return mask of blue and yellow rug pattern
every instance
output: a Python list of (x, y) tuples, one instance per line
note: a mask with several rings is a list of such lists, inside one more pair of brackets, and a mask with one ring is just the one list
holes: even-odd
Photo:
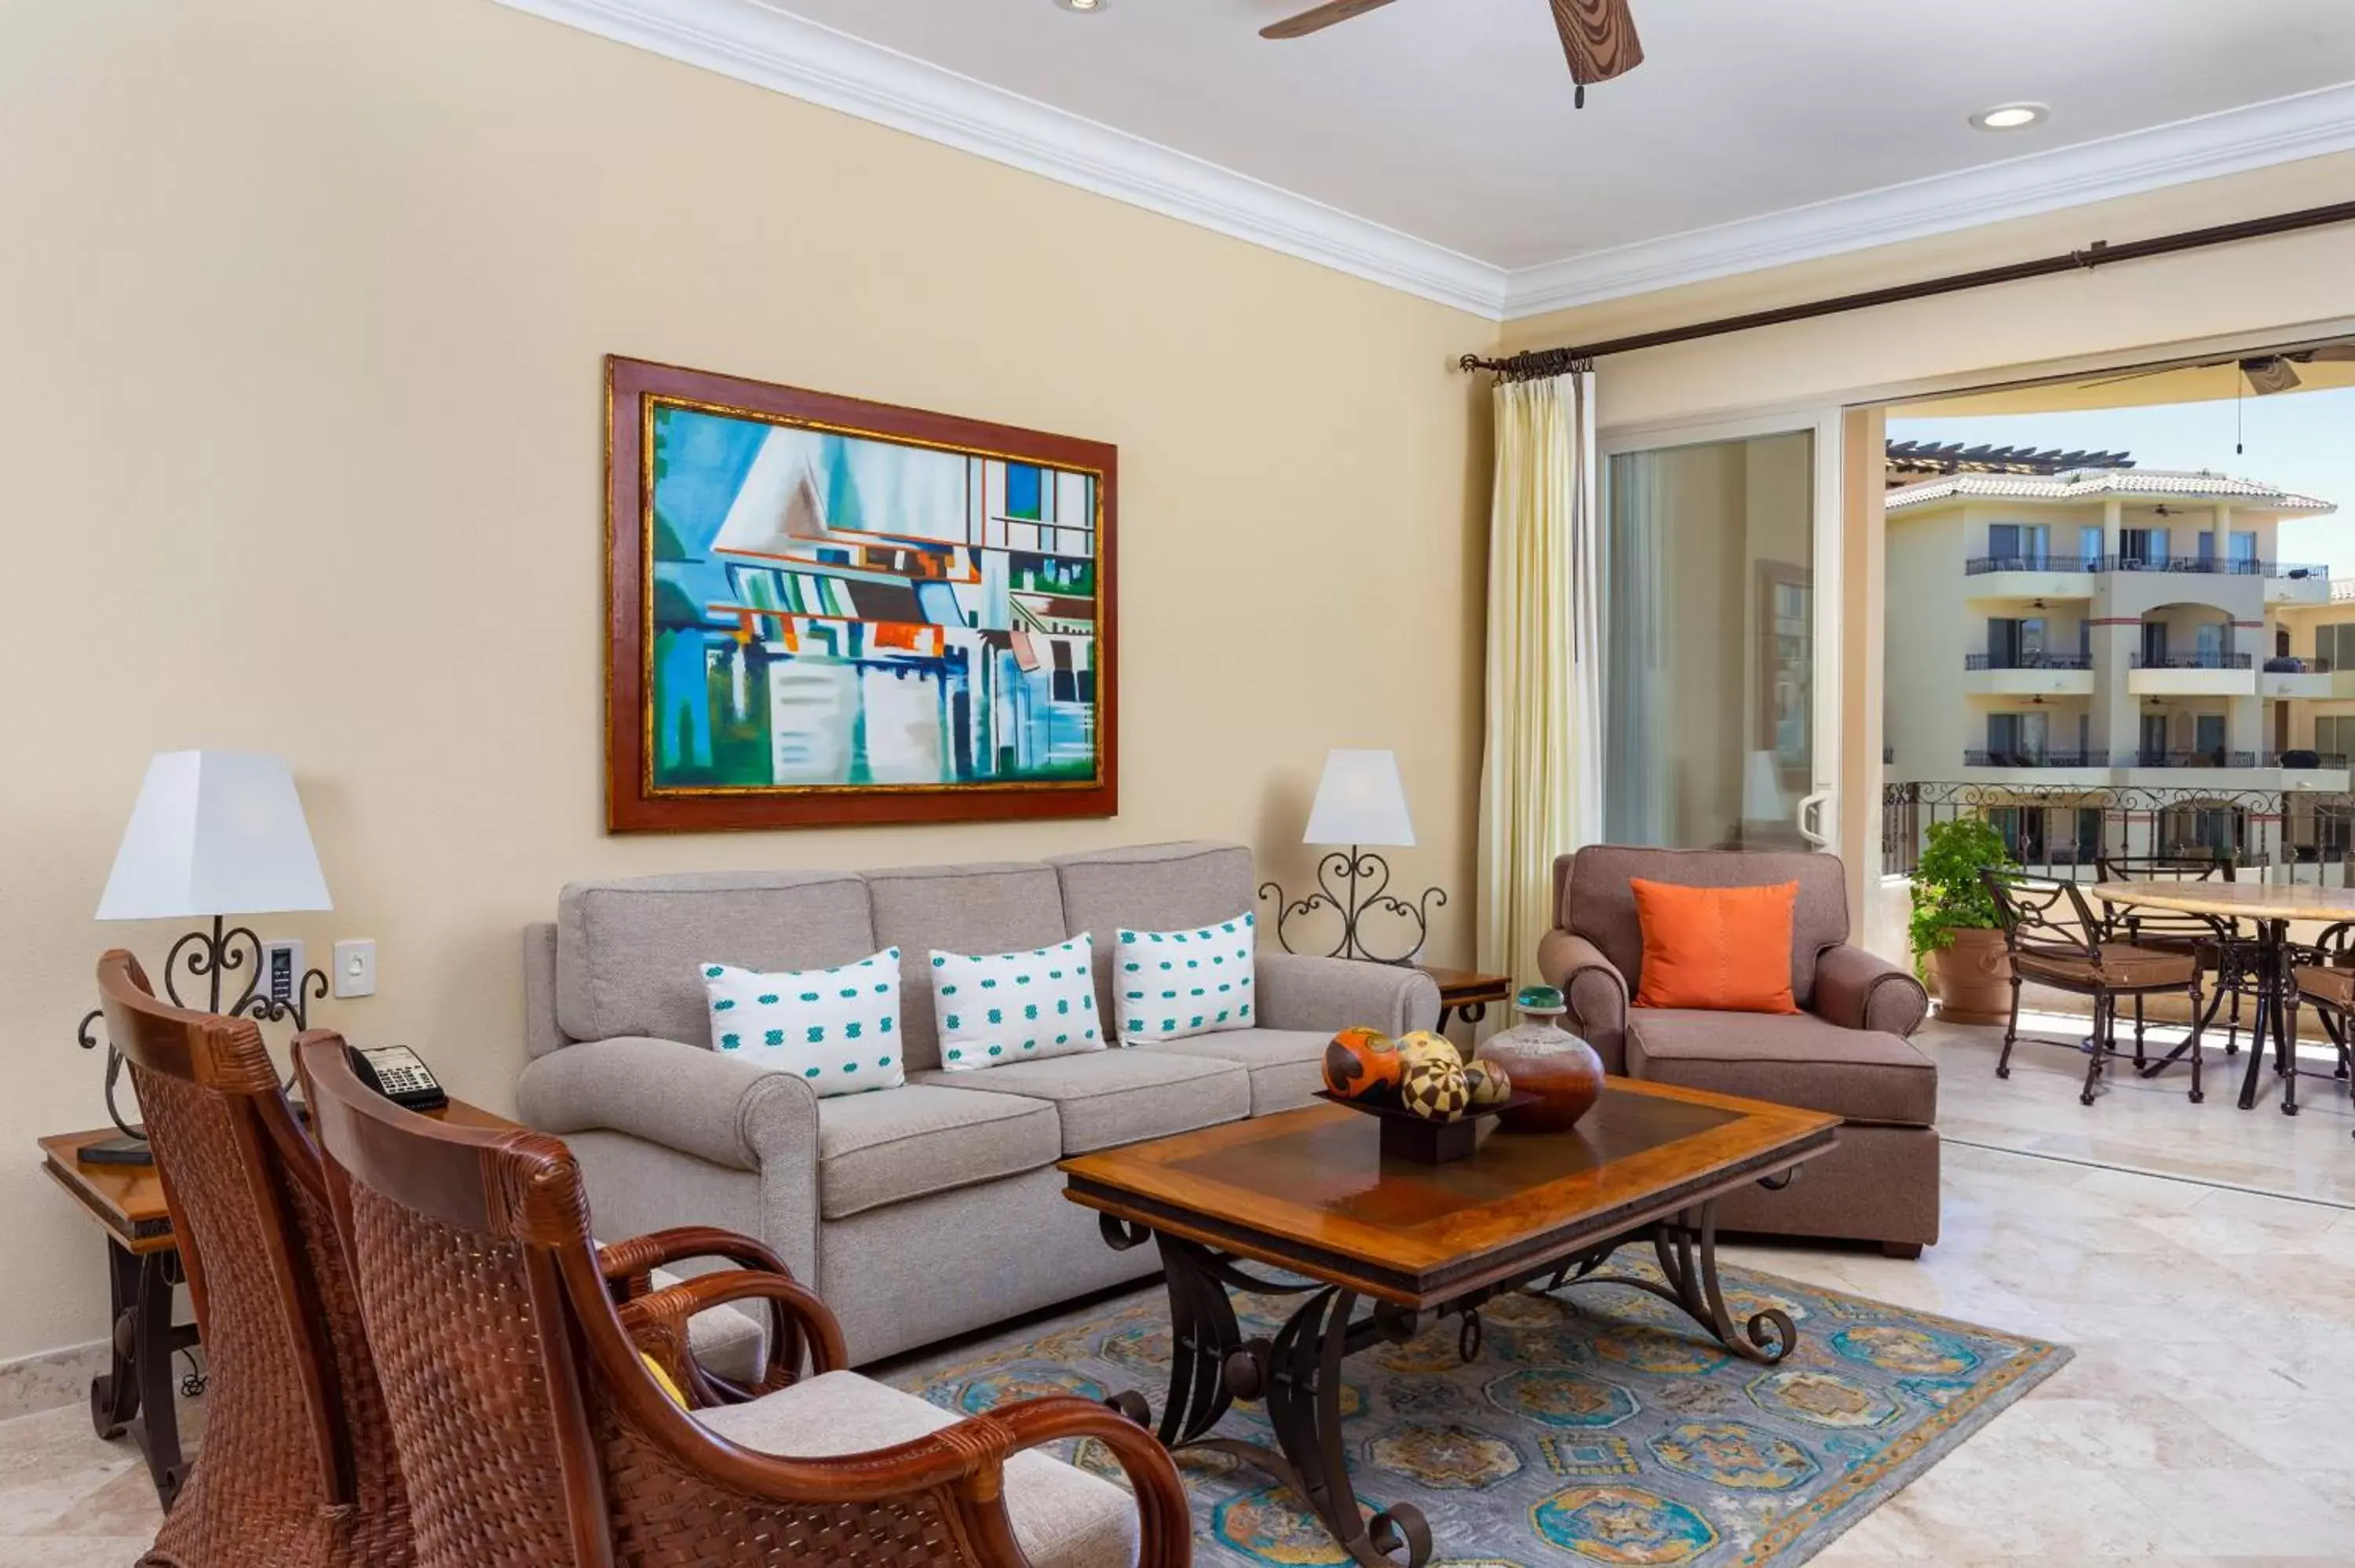
[[(1726, 1268), (1726, 1297), (1736, 1320), (1774, 1306), (1799, 1326), (1799, 1348), (1779, 1366), (1763, 1367), (1728, 1354), (1668, 1304), (1628, 1287), (1589, 1285), (1552, 1297), (1519, 1293), (1491, 1301), (1482, 1313), (1485, 1343), (1471, 1362), (1459, 1358), (1459, 1322), (1444, 1319), (1410, 1343), (1373, 1347), (1345, 1364), (1346, 1440), (1360, 1501), (1371, 1506), (1412, 1501), (1430, 1520), (1435, 1568), (1528, 1568), (1578, 1563), (1645, 1568), (1713, 1568), (1802, 1563), (2069, 1359), (2066, 1348), (1747, 1271)], [(889, 1381), (951, 1409), (977, 1414), (1007, 1400), (1055, 1393), (1097, 1399), (1135, 1388), (1160, 1410), (1170, 1354), (1167, 1303), (1157, 1288), (898, 1370)], [(1316, 1568), (1348, 1562), (1312, 1514), (1253, 1467), (1221, 1454), (1185, 1452), (1178, 1461), (1197, 1513), (1197, 1562), (1208, 1568)], [(1291, 1308), (1285, 1298), (1238, 1297), (1245, 1334), (1273, 1336)], [(1217, 1434), (1272, 1442), (1259, 1406), (1237, 1404)], [(1082, 1444), (1076, 1462), (1117, 1478), (1107, 1457)]]

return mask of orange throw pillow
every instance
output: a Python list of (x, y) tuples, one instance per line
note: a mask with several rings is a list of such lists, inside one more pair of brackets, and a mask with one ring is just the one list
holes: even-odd
[(1798, 1012), (1792, 988), (1793, 920), (1798, 884), (1741, 887), (1696, 887), (1631, 879), (1643, 941), (1641, 984), (1635, 1006), (1789, 1014)]

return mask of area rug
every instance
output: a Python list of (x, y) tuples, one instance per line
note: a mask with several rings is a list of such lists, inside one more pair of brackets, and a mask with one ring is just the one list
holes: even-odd
[[(1513, 1294), (1487, 1304), (1479, 1354), (1462, 1361), (1458, 1321), (1444, 1319), (1410, 1343), (1371, 1349), (1346, 1363), (1347, 1441), (1359, 1496), (1369, 1507), (1412, 1501), (1432, 1526), (1434, 1568), (1532, 1568), (1570, 1562), (1711, 1568), (1804, 1562), (2070, 1358), (2065, 1348), (1752, 1272), (1725, 1268), (1726, 1297), (1737, 1321), (1774, 1306), (1799, 1325), (1799, 1348), (1779, 1366), (1761, 1367), (1728, 1354), (1669, 1305), (1628, 1287), (1587, 1285), (1555, 1297)], [(1033, 1394), (1073, 1393), (1092, 1399), (1135, 1388), (1159, 1411), (1167, 1377), (1169, 1318), (1158, 1287), (896, 1371), (890, 1383), (968, 1414)], [(1299, 1568), (1348, 1562), (1312, 1515), (1256, 1469), (1221, 1454), (1181, 1452), (1178, 1462), (1195, 1508), (1199, 1564)], [(1237, 1298), (1246, 1334), (1273, 1335), (1288, 1309), (1281, 1297)], [(1238, 1404), (1218, 1433), (1271, 1442), (1259, 1405)], [(1110, 1457), (1084, 1443), (1064, 1457), (1117, 1479)]]

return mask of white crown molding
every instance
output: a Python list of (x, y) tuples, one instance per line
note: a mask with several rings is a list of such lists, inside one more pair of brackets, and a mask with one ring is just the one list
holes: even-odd
[(508, 7), (928, 139), (1493, 320), (1503, 313), (1507, 270), (1120, 131), (748, 0), (496, 0)]
[(1192, 156), (750, 0), (496, 0), (500, 5), (1014, 166), (1493, 320), (1508, 320), (1955, 231), (2355, 148), (2355, 83), (2332, 88), (1515, 270), (1482, 261)]
[(1512, 319), (2032, 216), (2355, 148), (2355, 84), (2347, 84), (2225, 111), (1518, 270), (1508, 276), (1505, 315)]

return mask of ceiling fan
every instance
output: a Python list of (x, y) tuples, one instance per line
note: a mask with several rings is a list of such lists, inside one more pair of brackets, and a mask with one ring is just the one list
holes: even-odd
[[(1577, 88), (1575, 102), (1583, 107), (1585, 86), (1621, 76), (1642, 63), (1645, 57), (1629, 11), (1629, 0), (1549, 0)], [(1304, 37), (1390, 4), (1391, 0), (1327, 0), (1325, 4), (1262, 29), (1262, 37), (1281, 40)]]
[(2355, 342), (2321, 344), (2309, 348), (2231, 359), (2222, 359), (2136, 372), (2087, 384), (2096, 386), (2113, 385), (2181, 369), (2202, 369), (2233, 366), (2245, 379), (2250, 390), (2260, 396), (2289, 392), (2303, 385), (2295, 366), (2320, 362), (2355, 362)]

